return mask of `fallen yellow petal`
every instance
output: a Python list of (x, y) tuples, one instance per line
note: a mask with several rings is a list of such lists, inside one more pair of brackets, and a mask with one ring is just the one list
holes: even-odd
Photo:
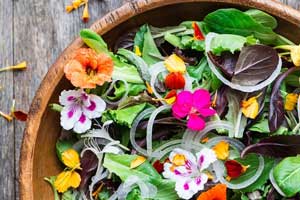
[(85, 6), (83, 11), (82, 20), (85, 22), (87, 22), (89, 19), (90, 18), (88, 8), (88, 4), (86, 1)]
[(66, 12), (69, 13), (74, 10), (74, 9), (73, 5), (69, 5), (67, 6), (66, 7)]
[(75, 188), (77, 188), (80, 184), (81, 180), (80, 176), (77, 172), (73, 171), (62, 171), (57, 177), (54, 183), (54, 186), (58, 192), (63, 193), (67, 191), (70, 187)]
[(285, 100), (285, 104), (284, 106), (285, 110), (289, 111), (293, 111), (295, 109), (298, 99), (298, 94), (292, 93), (290, 93), (286, 96)]
[(74, 0), (72, 3), (73, 8), (76, 9), (78, 8), (85, 3), (83, 0)]
[(136, 45), (134, 48), (135, 54), (138, 56), (142, 56), (141, 50), (140, 50), (139, 46)]
[(300, 65), (300, 46), (294, 46), (296, 47), (292, 48), (291, 53), (291, 58), (295, 66), (299, 67)]
[(62, 160), (64, 164), (68, 167), (73, 170), (76, 169), (80, 169), (80, 161), (79, 154), (73, 149), (69, 149), (65, 151), (62, 154)]
[(144, 163), (146, 160), (146, 158), (142, 156), (137, 156), (137, 158), (132, 161), (130, 167), (132, 169), (137, 167)]
[(146, 87), (147, 91), (149, 94), (153, 94), (153, 89), (147, 81), (146, 83)]
[(213, 147), (213, 151), (214, 150), (216, 155), (219, 160), (226, 160), (228, 158), (229, 154), (229, 145), (226, 141), (222, 141), (220, 142)]
[(0, 112), (0, 116), (1, 116), (7, 120), (8, 121), (12, 121), (13, 117), (12, 116), (1, 111)]
[(184, 62), (180, 57), (175, 54), (173, 54), (167, 58), (164, 62), (165, 66), (169, 72), (176, 72), (185, 73), (186, 69), (186, 66)]
[(25, 60), (24, 62), (22, 62), (14, 66), (10, 66), (6, 67), (0, 69), (0, 72), (11, 70), (23, 70), (27, 68), (27, 64)]
[(170, 105), (174, 103), (176, 100), (177, 99), (176, 96), (172, 96), (174, 97), (166, 98), (164, 99), (166, 103)]
[(259, 110), (259, 105), (257, 99), (261, 94), (257, 95), (259, 96), (252, 97), (247, 100), (243, 100), (242, 103), (242, 113), (243, 113), (245, 117), (252, 119), (255, 119), (257, 117)]

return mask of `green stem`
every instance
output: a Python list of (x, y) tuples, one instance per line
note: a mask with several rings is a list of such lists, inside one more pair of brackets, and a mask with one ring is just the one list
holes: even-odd
[(59, 112), (61, 112), (63, 108), (61, 105), (53, 103), (54, 104), (49, 104), (49, 107), (53, 110)]

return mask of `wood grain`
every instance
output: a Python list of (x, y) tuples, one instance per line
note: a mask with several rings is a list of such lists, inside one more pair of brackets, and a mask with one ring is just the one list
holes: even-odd
[[(0, 110), (9, 111), (11, 99), (15, 98), (17, 102), (17, 107), (28, 112), (29, 106), (40, 83), (48, 69), (62, 51), (70, 42), (76, 38), (80, 29), (85, 27), (89, 27), (91, 23), (113, 9), (123, 4), (126, 0), (90, 0), (90, 11), (91, 19), (89, 24), (82, 24), (80, 17), (82, 13), (77, 11), (67, 15), (64, 10), (65, 5), (72, 0), (41, 0), (0, 0), (0, 67), (9, 65), (24, 60), (28, 61), (29, 69), (25, 72), (8, 72), (0, 74), (0, 84), (3, 88), (0, 92)], [(19, 122), (7, 123), (4, 119), (0, 118), (0, 131), (1, 135), (0, 144), (0, 199), (8, 200), (18, 198), (17, 179), (18, 181), (18, 162), (21, 142), (23, 134), (24, 124)], [(298, 9), (300, 4), (299, 0), (280, 0)]]

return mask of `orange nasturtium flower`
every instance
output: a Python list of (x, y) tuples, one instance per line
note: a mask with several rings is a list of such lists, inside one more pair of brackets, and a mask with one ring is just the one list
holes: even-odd
[(227, 160), (224, 165), (225, 165), (227, 172), (227, 179), (229, 182), (232, 178), (233, 179), (240, 177), (243, 173), (245, 173), (250, 166), (245, 166), (238, 162), (234, 160)]
[(257, 99), (261, 94), (258, 95), (253, 97), (252, 97), (247, 100), (243, 100), (241, 105), (242, 109), (242, 113), (243, 113), (245, 117), (252, 119), (255, 119), (257, 116), (259, 112), (259, 104), (257, 100)]
[(227, 191), (227, 186), (224, 184), (218, 184), (216, 185), (207, 191), (206, 192), (202, 192), (198, 197), (197, 200), (226, 200)]
[(198, 22), (192, 22), (192, 27), (194, 30), (194, 39), (199, 40), (205, 40), (204, 34), (202, 32), (200, 28), (197, 23)]
[(229, 154), (229, 144), (225, 141), (221, 141), (213, 147), (213, 151), (214, 150), (216, 155), (219, 160), (226, 160), (228, 158)]
[(62, 153), (62, 160), (63, 162), (67, 167), (68, 168), (59, 174), (54, 182), (54, 186), (57, 191), (61, 193), (65, 192), (70, 188), (76, 188), (80, 185), (81, 179), (80, 174), (74, 170), (82, 169), (80, 167), (80, 161), (79, 154), (73, 149), (68, 149)]
[(285, 110), (289, 111), (293, 111), (295, 109), (298, 99), (298, 94), (292, 93), (290, 93), (286, 96), (285, 100), (285, 104), (284, 106)]
[(78, 49), (74, 58), (64, 67), (64, 71), (66, 76), (71, 82), (75, 87), (83, 88), (96, 88), (96, 85), (102, 86), (106, 81), (111, 81), (111, 77), (113, 72), (113, 62), (111, 58), (107, 54), (103, 53), (97, 54), (93, 49), (85, 48)]

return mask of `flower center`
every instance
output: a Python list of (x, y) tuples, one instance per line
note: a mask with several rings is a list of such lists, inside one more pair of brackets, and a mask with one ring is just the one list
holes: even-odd
[(87, 75), (92, 76), (94, 76), (97, 72), (97, 71), (93, 69), (94, 68), (88, 66), (86, 69), (86, 71)]
[(190, 111), (190, 114), (197, 114), (198, 112), (196, 108), (192, 107)]

